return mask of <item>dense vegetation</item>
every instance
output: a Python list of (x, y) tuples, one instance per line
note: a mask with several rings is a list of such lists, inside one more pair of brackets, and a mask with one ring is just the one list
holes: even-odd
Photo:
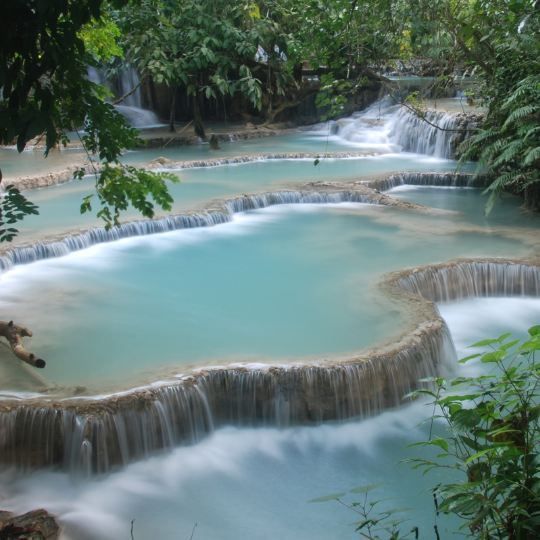
[[(451, 85), (456, 76), (473, 75), (477, 83), (472, 98), (488, 107), (485, 124), (463, 150), (465, 157), (480, 159), (490, 179), (489, 190), (495, 195), (504, 189), (524, 194), (528, 207), (540, 207), (540, 149), (539, 104), (540, 87), (539, 4), (537, 0), (274, 0), (256, 2), (213, 0), (63, 0), (52, 3), (35, 0), (13, 0), (3, 8), (3, 31), (0, 38), (0, 144), (16, 144), (20, 151), (34, 137), (43, 137), (46, 153), (56, 144), (66, 143), (66, 132), (84, 128), (83, 145), (101, 161), (95, 185), (101, 214), (108, 227), (118, 222), (120, 212), (131, 204), (146, 216), (153, 215), (154, 202), (167, 209), (171, 203), (163, 176), (120, 165), (120, 152), (136, 143), (136, 134), (106, 100), (107, 92), (87, 79), (87, 65), (117, 67), (126, 62), (136, 66), (143, 77), (170, 90), (170, 125), (174, 128), (175, 104), (179, 95), (189, 102), (197, 134), (205, 136), (200, 107), (212, 105), (226, 119), (229, 107), (238, 114), (246, 111), (271, 121), (316, 91), (318, 103), (330, 115), (340, 114), (348, 97), (384, 84), (383, 72), (398, 61), (422, 58), (429, 74), (437, 75), (437, 85)], [(10, 203), (17, 211), (0, 204), (0, 240), (10, 240), (16, 232), (10, 225), (26, 214), (37, 210), (13, 190)], [(319, 85), (302, 77), (302, 68), (318, 76)], [(89, 211), (93, 203), (86, 199), (81, 210)]]

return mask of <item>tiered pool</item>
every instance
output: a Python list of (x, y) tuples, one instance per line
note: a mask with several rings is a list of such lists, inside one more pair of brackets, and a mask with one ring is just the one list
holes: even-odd
[[(410, 346), (408, 331), (422, 344), (433, 331), (442, 340), (444, 326), (426, 298), (402, 294), (383, 277), (393, 271), (398, 281), (404, 268), (420, 268), (458, 258), (481, 259), (478, 268), (469, 260), (467, 273), (480, 291), (486, 273), (503, 284), (491, 284), (487, 296), (500, 290), (529, 295), (521, 298), (465, 298), (463, 294), (447, 294), (453, 301), (439, 306), (460, 354), (467, 342), (508, 330), (520, 331), (540, 320), (540, 300), (529, 291), (538, 291), (538, 218), (520, 213), (518, 200), (506, 197), (489, 217), (483, 215), (484, 196), (477, 189), (403, 185), (390, 191), (387, 199), (375, 191), (362, 199), (342, 186), (353, 180), (371, 181), (397, 171), (452, 171), (457, 164), (445, 158), (400, 152), (393, 135), (397, 113), (380, 104), (361, 115), (309, 132), (223, 146), (221, 157), (256, 152), (368, 152), (376, 155), (323, 160), (315, 168), (312, 156), (301, 159), (263, 159), (249, 163), (177, 170), (183, 182), (172, 187), (176, 200), (174, 212), (205, 225), (99, 244), (59, 256), (7, 268), (0, 276), (0, 308), (13, 319), (33, 329), (31, 347), (47, 360), (47, 367), (39, 373), (20, 364), (5, 350), (0, 351), (2, 409), (0, 415), (5, 462), (50, 463), (72, 472), (44, 470), (30, 474), (14, 470), (2, 471), (1, 507), (21, 511), (43, 505), (60, 517), (66, 539), (110, 539), (128, 535), (132, 518), (136, 538), (189, 536), (196, 522), (195, 538), (354, 538), (354, 515), (331, 504), (307, 503), (312, 498), (382, 480), (382, 494), (413, 507), (412, 524), (431, 529), (434, 520), (429, 489), (438, 479), (423, 479), (397, 461), (413, 452), (405, 446), (426, 436), (421, 420), (430, 414), (421, 403), (384, 412), (367, 419), (279, 430), (267, 424), (318, 423), (324, 419), (345, 419), (361, 410), (349, 406), (358, 382), (346, 379), (396, 355), (393, 342)], [(26, 222), (19, 241), (28, 244), (96, 224), (75, 214), (76, 202), (91, 189), (91, 179), (28, 193), (41, 206), (41, 215)], [(146, 162), (160, 155), (175, 161), (199, 159), (206, 148), (132, 153), (126, 159)], [(182, 437), (174, 429), (175, 405), (192, 414), (193, 445), (173, 448)], [(17, 460), (17, 441), (45, 442), (50, 456)], [(242, 207), (227, 201), (235, 196), (262, 192), (274, 194), (270, 208), (249, 209), (252, 199), (244, 196)], [(338, 193), (316, 201), (308, 181), (341, 182)], [(245, 414), (251, 403), (230, 402), (231, 411), (220, 417), (215, 404), (227, 403), (227, 391), (250, 398), (258, 414)], [(385, 394), (403, 391), (399, 362), (380, 384)], [(431, 359), (428, 369), (455, 371), (451, 354)], [(306, 394), (302, 407), (292, 397), (301, 377), (304, 392), (322, 391), (321, 381), (330, 381), (323, 395)], [(219, 207), (231, 210), (219, 224), (207, 217)], [(129, 430), (131, 425), (143, 426), (132, 453)], [(267, 404), (261, 396), (261, 381), (271, 381)], [(186, 386), (186, 394), (167, 393), (168, 384)], [(402, 394), (379, 400), (383, 406), (399, 403)], [(92, 479), (79, 476), (93, 470), (108, 472)], [(335, 404), (314, 413), (317, 400)], [(114, 433), (116, 451), (97, 445), (110, 443)], [(48, 440), (58, 431), (63, 441)], [(436, 339), (432, 351), (443, 351)], [(455, 524), (440, 523), (440, 531)], [(336, 373), (320, 375), (327, 367)]]

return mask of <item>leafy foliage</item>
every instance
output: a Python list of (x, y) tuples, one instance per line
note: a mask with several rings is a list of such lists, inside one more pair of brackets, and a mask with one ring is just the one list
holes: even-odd
[(25, 196), (21, 194), (19, 190), (12, 185), (8, 185), (5, 189), (3, 196), (0, 200), (0, 242), (5, 242), (10, 241), (17, 235), (18, 231), (16, 228), (10, 226), (21, 220), (26, 216), (31, 214), (35, 215), (39, 213), (36, 206), (27, 200)]
[(539, 195), (540, 183), (540, 73), (528, 76), (517, 82), (499, 108), (489, 117), (484, 129), (463, 144), (463, 159), (478, 157), (487, 174), (493, 178), (487, 190), (491, 194), (487, 208), (489, 212), (497, 195), (506, 190), (524, 194), (528, 206), (535, 209), (540, 209), (540, 199)]
[[(145, 217), (150, 218), (154, 216), (154, 205), (150, 198), (164, 210), (171, 210), (173, 200), (162, 180), (166, 178), (172, 182), (179, 181), (175, 175), (165, 173), (159, 177), (149, 171), (126, 165), (115, 165), (105, 164), (96, 181), (96, 195), (101, 207), (96, 215), (104, 220), (106, 230), (119, 224), (120, 212), (128, 209), (130, 205), (138, 211)], [(92, 201), (94, 194), (84, 197), (81, 207), (81, 213), (92, 212)], [(83, 176), (86, 171), (80, 170), (77, 175)]]
[[(102, 17), (105, 8), (103, 0), (59, 0), (51, 3), (32, 0), (12, 0), (3, 7), (3, 30), (0, 34), (0, 144), (12, 144), (15, 140), (18, 150), (22, 151), (30, 140), (45, 135), (45, 156), (55, 145), (68, 143), (66, 132), (86, 128), (82, 141), (89, 153), (95, 153), (104, 164), (103, 171), (108, 171), (112, 165), (118, 165), (121, 151), (136, 144), (136, 133), (104, 98), (103, 88), (87, 80), (87, 65), (95, 63), (97, 58), (117, 53), (112, 41), (117, 33), (109, 19)], [(127, 168), (117, 167), (116, 190), (123, 192), (125, 198), (130, 199), (132, 192), (129, 182), (134, 178)], [(16, 212), (11, 211), (11, 219), (19, 220), (36, 208), (25, 203), (26, 199), (12, 196), (6, 203), (11, 208), (14, 203)], [(166, 176), (156, 173), (145, 173), (153, 177), (153, 183), (143, 182), (139, 186), (166, 189)], [(122, 197), (114, 197), (112, 215), (123, 209)], [(153, 203), (147, 198), (147, 204), (143, 205), (147, 214), (153, 212)], [(0, 240), (11, 240), (17, 232), (13, 229)], [(118, 8), (125, 0), (115, 0), (110, 3)], [(97, 184), (109, 185), (108, 179), (98, 179)], [(155, 201), (165, 200), (160, 195)], [(156, 194), (148, 192), (143, 196)]]
[[(398, 540), (417, 539), (419, 535), (418, 527), (413, 527), (406, 533), (401, 532), (406, 519), (404, 514), (410, 509), (404, 508), (390, 508), (383, 510), (379, 508), (383, 500), (372, 500), (372, 494), (378, 488), (377, 484), (364, 485), (351, 489), (348, 493), (342, 492), (316, 498), (308, 502), (317, 503), (335, 501), (357, 514), (359, 518), (354, 524), (356, 533), (362, 538), (369, 540), (377, 540), (383, 538), (390, 540)], [(361, 496), (361, 500), (349, 501), (350, 497), (356, 497)]]
[(483, 128), (461, 147), (462, 159), (478, 159), (482, 162), (480, 172), (488, 177), (490, 197), (487, 208), (488, 212), (501, 191), (510, 191), (524, 195), (526, 205), (536, 210), (540, 209), (540, 165), (539, 156), (540, 138), (538, 130), (540, 111), (538, 106), (540, 94), (540, 48), (538, 42), (538, 32), (540, 28), (540, 13), (537, 0), (420, 0), (413, 4), (411, 23), (413, 48), (417, 54), (427, 54), (442, 63), (441, 70), (451, 73), (456, 69), (475, 76), (477, 82), (474, 98), (488, 109)]
[[(237, 1), (231, 2), (223, 0), (184, 1), (166, 0), (131, 0), (127, 7), (116, 16), (123, 31), (125, 47), (131, 60), (143, 74), (151, 75), (154, 81), (167, 84), (173, 89), (181, 88), (192, 98), (196, 128), (203, 137), (204, 133), (198, 110), (198, 99), (217, 100), (227, 96), (242, 95), (254, 109), (260, 109), (262, 105), (262, 81), (256, 74), (263, 65), (268, 68), (275, 63), (275, 57), (286, 51), (285, 41), (279, 38), (279, 26), (277, 22), (262, 16), (259, 8), (256, 4)], [(262, 49), (265, 55), (264, 61), (257, 61), (257, 53)]]
[(461, 362), (479, 361), (493, 368), (491, 373), (475, 377), (458, 378), (450, 382), (437, 378), (435, 391), (425, 390), (418, 392), (429, 395), (440, 412), (436, 417), (444, 421), (449, 429), (449, 437), (433, 439), (421, 444), (434, 447), (440, 452), (435, 460), (419, 459), (412, 462), (425, 471), (448, 466), (459, 471), (463, 478), (462, 482), (441, 485), (436, 489), (441, 500), (440, 511), (460, 515), (472, 536), (484, 539), (492, 538), (533, 539), (540, 527), (540, 365), (537, 357), (540, 350), (540, 325), (529, 328), (529, 338), (521, 343), (509, 334), (476, 343), (473, 347), (481, 348), (490, 347), (488, 352), (473, 354)]

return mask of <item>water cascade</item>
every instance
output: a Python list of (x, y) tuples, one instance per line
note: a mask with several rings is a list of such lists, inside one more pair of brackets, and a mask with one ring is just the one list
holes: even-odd
[(540, 276), (537, 263), (494, 260), (478, 261), (474, 260), (470, 261), (465, 260), (454, 263), (437, 265), (422, 269), (397, 273), (393, 279), (398, 287), (435, 302), (444, 302), (471, 297), (518, 296), (540, 296)]
[(462, 113), (457, 114), (427, 109), (422, 118), (404, 106), (395, 105), (387, 96), (364, 110), (349, 117), (330, 123), (330, 136), (328, 136), (328, 128), (324, 125), (320, 126), (318, 133), (332, 141), (339, 141), (368, 150), (388, 153), (403, 151), (449, 159), (454, 157), (456, 148), (472, 129), (476, 128), (480, 119), (478, 115)]
[(395, 115), (391, 135), (392, 139), (405, 150), (416, 153), (432, 155), (437, 157), (452, 158), (452, 141), (455, 134), (455, 116), (444, 112), (427, 111), (424, 119), (402, 106)]
[(163, 126), (164, 124), (160, 122), (156, 114), (152, 111), (136, 107), (118, 104), (114, 106), (127, 120), (132, 127), (142, 128), (146, 128)]
[(415, 206), (379, 194), (361, 184), (352, 185), (324, 184), (315, 183), (307, 186), (305, 191), (283, 191), (243, 196), (210, 203), (205, 212), (176, 215), (150, 220), (128, 222), (107, 230), (101, 226), (81, 233), (69, 234), (58, 240), (37, 243), (26, 246), (19, 246), (5, 252), (0, 257), (0, 270), (6, 270), (17, 264), (26, 264), (40, 260), (58, 257), (87, 248), (93, 245), (136, 236), (143, 236), (176, 230), (212, 226), (230, 221), (234, 213), (283, 204), (357, 202), (409, 207)]
[(390, 175), (385, 178), (375, 180), (366, 183), (368, 186), (381, 191), (387, 191), (400, 186), (423, 186), (446, 187), (481, 187), (483, 182), (482, 177), (467, 173), (456, 173), (452, 172), (448, 173), (399, 173)]
[(110, 80), (108, 80), (103, 71), (92, 67), (88, 67), (88, 78), (93, 82), (107, 87), (116, 95), (117, 99), (126, 96), (120, 104), (116, 104), (115, 107), (127, 120), (131, 126), (141, 128), (155, 127), (164, 125), (153, 111), (143, 108), (142, 103), (141, 81), (135, 68), (127, 64), (118, 75), (117, 84), (113, 85)]
[(119, 87), (119, 96), (123, 96), (130, 93), (123, 101), (122, 104), (131, 107), (142, 109), (142, 95), (140, 86), (141, 82), (137, 72), (134, 66), (126, 65), (119, 75), (118, 79)]
[(159, 450), (197, 441), (217, 427), (229, 424), (241, 426), (317, 424), (324, 421), (368, 417), (387, 408), (401, 405), (404, 395), (417, 387), (419, 379), (434, 375), (440, 371), (440, 364), (449, 365), (455, 360), (455, 354), (445, 325), (434, 312), (434, 320), (420, 326), (399, 344), (340, 364), (327, 366), (317, 365), (268, 366), (264, 368), (225, 368), (201, 370), (176, 382), (97, 400), (65, 400), (61, 402), (27, 401), (24, 405), (6, 401), (0, 406), (0, 453), (3, 463), (25, 468), (53, 466), (88, 472), (104, 472), (115, 466), (145, 457)]
[(392, 344), (329, 365), (313, 364), (224, 367), (199, 369), (176, 380), (101, 398), (73, 398), (56, 401), (41, 399), (27, 400), (23, 406), (16, 401), (4, 400), (0, 410), (0, 449), (4, 462), (22, 467), (55, 466), (97, 473), (178, 444), (195, 442), (218, 426), (230, 424), (244, 426), (270, 425), (287, 426), (370, 416), (384, 409), (399, 405), (404, 395), (419, 385), (418, 380), (449, 370), (456, 357), (446, 327), (432, 301), (466, 297), (470, 295), (483, 296), (540, 295), (540, 266), (532, 262), (486, 260), (482, 261), (459, 261), (391, 274), (382, 284), (384, 290), (398, 300), (408, 302), (414, 310), (411, 321), (413, 329)]

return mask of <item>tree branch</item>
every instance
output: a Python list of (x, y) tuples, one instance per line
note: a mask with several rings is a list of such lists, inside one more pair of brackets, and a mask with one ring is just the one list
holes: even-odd
[(37, 368), (44, 368), (46, 364), (44, 360), (27, 351), (22, 343), (22, 337), (32, 337), (32, 332), (28, 329), (24, 327), (16, 325), (11, 321), (8, 322), (0, 321), (0, 336), (5, 337), (7, 340), (14, 354), (20, 359), (30, 365)]
[(411, 111), (418, 117), (425, 122), (431, 126), (439, 130), (449, 132), (455, 132), (466, 133), (472, 131), (477, 131), (479, 128), (460, 129), (444, 128), (437, 125), (433, 123), (427, 119), (424, 112), (416, 108), (411, 106), (404, 102), (400, 102), (399, 105), (404, 107)]
[(128, 92), (116, 100), (111, 103), (114, 105), (116, 105), (120, 103), (136, 92), (141, 86), (145, 80), (144, 76), (143, 79)]

